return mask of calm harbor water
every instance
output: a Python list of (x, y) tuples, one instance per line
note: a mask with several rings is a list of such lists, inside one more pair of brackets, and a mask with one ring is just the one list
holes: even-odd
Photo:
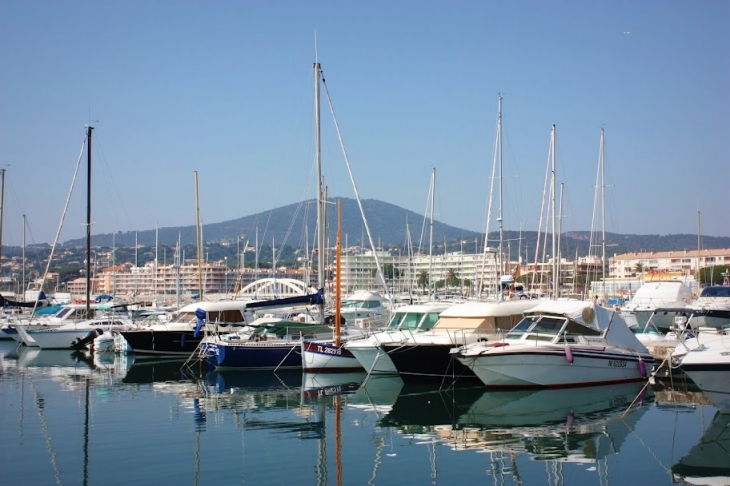
[(181, 484), (204, 485), (241, 484), (333, 485), (378, 484), (600, 485), (727, 484), (730, 480), (730, 415), (719, 415), (701, 394), (682, 381), (641, 393), (642, 384), (538, 392), (486, 392), (478, 387), (441, 390), (436, 386), (406, 386), (397, 378), (372, 377), (363, 385), (365, 373), (311, 376), (297, 372), (219, 372), (200, 365), (181, 371), (183, 362), (19, 348), (10, 342), (0, 342), (0, 476), (3, 484), (52, 485)]

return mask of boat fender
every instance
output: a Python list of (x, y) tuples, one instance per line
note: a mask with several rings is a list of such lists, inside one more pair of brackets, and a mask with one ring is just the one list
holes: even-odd
[(181, 333), (181, 347), (185, 347), (186, 335), (185, 333)]
[(572, 365), (574, 361), (572, 350), (569, 344), (565, 344), (565, 356), (567, 361)]
[(642, 378), (646, 378), (647, 376), (646, 366), (645, 363), (642, 358), (639, 358), (638, 367)]
[(568, 413), (566, 421), (566, 431), (570, 431), (571, 428), (574, 421), (574, 415), (572, 411)]

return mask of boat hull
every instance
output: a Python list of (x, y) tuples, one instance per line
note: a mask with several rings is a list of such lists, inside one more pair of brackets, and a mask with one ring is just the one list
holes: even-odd
[(104, 331), (94, 328), (84, 328), (82, 329), (57, 329), (30, 331), (29, 333), (35, 342), (36, 346), (42, 349), (71, 349), (75, 347), (74, 345), (94, 333), (94, 337), (103, 333)]
[(201, 355), (205, 357), (206, 361), (217, 368), (264, 369), (302, 369), (302, 358), (298, 349), (300, 341), (285, 341), (281, 342), (267, 341), (256, 342), (250, 341), (232, 343), (217, 341), (204, 341), (201, 346)]
[(318, 340), (314, 341), (302, 340), (301, 345), (302, 367), (305, 372), (345, 372), (362, 371), (364, 368), (351, 351), (345, 348), (343, 344), (335, 345), (332, 340)]
[(141, 355), (176, 356), (190, 356), (197, 348), (203, 338), (202, 332), (197, 338), (193, 330), (131, 330), (129, 331), (121, 331), (122, 335), (127, 342), (129, 348), (134, 354)]
[(564, 388), (635, 382), (646, 380), (646, 366), (654, 361), (652, 356), (617, 352), (603, 349), (585, 349), (575, 348), (567, 352), (565, 348), (559, 346), (551, 347), (536, 346), (527, 348), (505, 350), (505, 347), (496, 348), (475, 356), (459, 356), (458, 360), (473, 371), (487, 387), (496, 388)]
[(406, 383), (440, 382), (446, 380), (452, 382), (458, 380), (468, 380), (478, 383), (478, 379), (474, 372), (455, 358), (451, 351), (455, 348), (453, 344), (382, 344), (381, 346), (391, 360), (402, 380)]
[(380, 374), (397, 375), (398, 371), (387, 353), (382, 349), (380, 345), (372, 344), (366, 346), (345, 346), (348, 349), (366, 371), (371, 374)]

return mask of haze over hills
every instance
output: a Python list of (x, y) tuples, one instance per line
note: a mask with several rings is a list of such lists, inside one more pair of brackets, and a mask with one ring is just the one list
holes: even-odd
[[(225, 242), (236, 244), (240, 236), (242, 248), (247, 240), (250, 247), (255, 244), (257, 229), (259, 244), (305, 248), (305, 228), (308, 235), (310, 251), (315, 242), (316, 220), (316, 208), (313, 199), (232, 220), (202, 225), (204, 242)], [(395, 247), (406, 248), (408, 227), (413, 247), (418, 248), (420, 242), (424, 252), (428, 251), (430, 220), (417, 213), (383, 201), (366, 199), (362, 203), (375, 245), (382, 248)], [(692, 251), (697, 249), (697, 235), (686, 234), (664, 235), (634, 235), (606, 233), (607, 255), (644, 251)], [(442, 253), (445, 241), (448, 252), (462, 249), (466, 252), (479, 251), (484, 245), (482, 233), (458, 228), (435, 220), (433, 226), (434, 253)], [(343, 245), (370, 247), (356, 199), (340, 197), (342, 204)], [(505, 251), (510, 251), (514, 260), (519, 248), (521, 256), (529, 255), (528, 260), (533, 260), (538, 235), (536, 231), (504, 231)], [(195, 225), (180, 227), (159, 227), (159, 245), (174, 246), (180, 237), (181, 245), (194, 245), (196, 237)], [(561, 243), (563, 254), (572, 258), (577, 253), (581, 256), (587, 255), (590, 244), (590, 231), (564, 232)], [(730, 237), (702, 236), (702, 248), (730, 248)], [(328, 204), (328, 238), (332, 247), (336, 230), (336, 204)], [(135, 232), (118, 232), (113, 240), (117, 247), (133, 247), (135, 242)], [(155, 230), (137, 231), (137, 243), (142, 246), (153, 246), (155, 242)], [(112, 234), (92, 235), (92, 246), (112, 247)], [(85, 246), (85, 238), (66, 241), (64, 247)], [(498, 246), (498, 233), (490, 232), (489, 246)], [(601, 247), (595, 247), (593, 253), (600, 255)], [(593, 244), (600, 245), (600, 234)]]

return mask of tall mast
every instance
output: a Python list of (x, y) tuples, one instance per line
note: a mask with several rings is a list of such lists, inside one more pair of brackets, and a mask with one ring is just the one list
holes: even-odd
[[(317, 177), (317, 240), (318, 248), (317, 252), (318, 260), (318, 290), (324, 297), (325, 277), (325, 247), (326, 243), (325, 238), (325, 209), (326, 199), (324, 193), (324, 186), (322, 173), (321, 152), (320, 99), (320, 88), (321, 68), (320, 63), (316, 62), (313, 64), (314, 72), (315, 114), (315, 145), (316, 155)], [(320, 320), (324, 323), (324, 298), (320, 306)]]
[(159, 244), (158, 229), (158, 225), (156, 221), (155, 234), (155, 257), (153, 271), (154, 269), (153, 282), (153, 307), (157, 307), (157, 301), (158, 279), (158, 252)]
[(557, 240), (556, 229), (557, 231), (556, 220), (556, 145), (556, 125), (552, 124), (551, 141), (552, 150), (551, 155), (551, 208), (552, 230), (552, 253), (553, 257), (552, 272), (552, 292), (553, 298), (557, 298), (557, 284), (556, 280), (557, 274), (557, 249), (556, 244)]
[(504, 293), (501, 286), (501, 277), (504, 273), (503, 248), (503, 187), (502, 144), (502, 97), (500, 93), (499, 97), (498, 112), (498, 128), (497, 137), (499, 164), (499, 215), (498, 219), (499, 227), (499, 250), (498, 263), (499, 269), (497, 277), (499, 284), (499, 290), (500, 300), (504, 300)]
[(335, 330), (334, 345), (339, 348), (340, 342), (341, 295), (341, 199), (338, 199), (337, 204), (337, 212), (338, 224), (336, 238), (336, 274), (335, 297)]
[(563, 193), (564, 185), (562, 182), (560, 185), (559, 210), (558, 224), (558, 228), (557, 235), (558, 233), (557, 246), (557, 268), (556, 275), (554, 279), (554, 285), (557, 287), (556, 296), (559, 296), (560, 285), (559, 284), (561, 280), (561, 253), (562, 255), (561, 246), (562, 227), (563, 211)]
[(699, 290), (700, 282), (700, 274), (701, 252), (701, 216), (698, 208), (697, 215), (698, 238), (697, 249), (697, 260), (696, 279), (697, 285)]
[(601, 181), (601, 196), (602, 200), (601, 204), (602, 214), (602, 272), (604, 296), (604, 301), (606, 301), (606, 279), (608, 275), (606, 261), (606, 243), (605, 220), (605, 164), (604, 141), (604, 129), (601, 127), (600, 148)]
[(199, 204), (198, 181), (198, 172), (194, 170), (195, 182), (196, 214), (196, 235), (198, 278), (199, 301), (203, 301), (203, 294), (202, 263), (202, 238), (200, 224), (200, 209)]
[(434, 295), (433, 278), (432, 274), (433, 256), (433, 240), (434, 218), (435, 194), (435, 184), (436, 170), (434, 166), (432, 169), (431, 186), (430, 228), (429, 247), (429, 273), (428, 277), (429, 291), (429, 297), (432, 299)]
[(86, 317), (90, 319), (91, 273), (91, 187), (92, 175), (91, 171), (92, 155), (92, 133), (93, 127), (87, 125), (87, 205), (86, 236)]
[(26, 259), (25, 255), (26, 239), (26, 215), (24, 214), (22, 215), (23, 221), (23, 231), (22, 236), (23, 234), (22, 243), (23, 243), (22, 248), (22, 295), (21, 300), (25, 302), (25, 292), (26, 288), (25, 285)]
[(3, 221), (4, 199), (4, 193), (5, 177), (6, 169), (2, 168), (4, 169), (0, 169), (0, 273), (1, 271), (2, 249), (2, 233)]

